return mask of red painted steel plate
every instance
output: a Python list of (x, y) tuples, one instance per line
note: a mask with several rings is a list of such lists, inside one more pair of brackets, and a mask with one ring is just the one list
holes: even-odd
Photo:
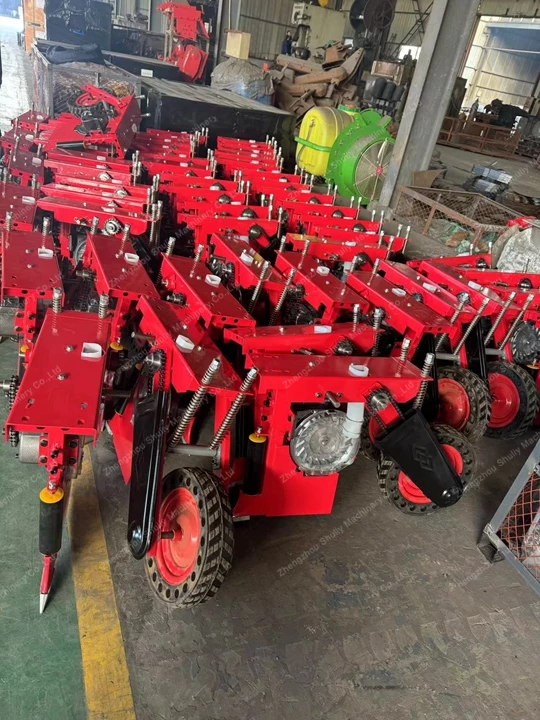
[(116, 298), (125, 297), (131, 300), (138, 300), (141, 295), (158, 298), (158, 293), (144, 266), (140, 261), (133, 263), (126, 261), (126, 256), (137, 256), (132, 245), (129, 241), (124, 244), (124, 253), (117, 258), (122, 242), (120, 238), (97, 235), (88, 239), (88, 247), (87, 252), (91, 252), (93, 258), (92, 267), (97, 274), (98, 292), (104, 292)]
[[(48, 310), (34, 349), (32, 359), (23, 377), (16, 401), (8, 416), (6, 428), (29, 432), (40, 432), (58, 429), (67, 434), (97, 437), (101, 412), (103, 383), (110, 332), (110, 322), (85, 313), (67, 311), (57, 315)], [(101, 348), (102, 356), (97, 359), (82, 359), (81, 354), (85, 343), (95, 344)], [(63, 381), (57, 378), (65, 375)]]
[[(2, 297), (23, 297), (32, 292), (45, 299), (51, 299), (53, 288), (63, 287), (52, 237), (48, 236), (44, 241), (41, 233), (35, 232), (14, 231), (9, 233), (4, 233), (2, 248)], [(41, 257), (39, 252), (41, 248), (53, 252), (52, 257)]]

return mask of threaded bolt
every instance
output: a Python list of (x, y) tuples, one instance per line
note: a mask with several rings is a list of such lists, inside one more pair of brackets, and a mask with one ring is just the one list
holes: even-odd
[(398, 364), (398, 368), (397, 375), (401, 375), (403, 371), (405, 365), (408, 360), (408, 358), (412, 342), (410, 338), (405, 338), (402, 343)]
[(61, 314), (62, 310), (62, 306), (63, 292), (62, 288), (54, 288), (53, 291), (52, 305), (52, 309), (53, 313), (57, 314)]
[(484, 345), (487, 347), (489, 343), (495, 334), (499, 327), (506, 313), (509, 309), (517, 294), (516, 292), (512, 292), (509, 296), (488, 334), (485, 339)]
[(356, 326), (358, 325), (359, 321), (360, 309), (360, 305), (356, 303), (353, 307), (353, 320), (354, 330), (356, 330)]
[(212, 381), (221, 366), (221, 362), (220, 358), (215, 358), (209, 366), (201, 381), (200, 386), (193, 396), (176, 428), (169, 444), (170, 447), (175, 447), (181, 442), (186, 431), (191, 421), (195, 416), (199, 409), (208, 391), (208, 386)]
[[(468, 296), (461, 299), (458, 306), (451, 319), (449, 324), (454, 325), (461, 314), (468, 300)], [(446, 333), (441, 336), (436, 346), (435, 351), (439, 352), (442, 348), (446, 339), (448, 338), (448, 334)]]
[(100, 295), (99, 302), (98, 315), (99, 319), (106, 319), (109, 305), (109, 296), (105, 293)]
[(490, 301), (489, 298), (485, 298), (475, 317), (467, 329), (457, 346), (454, 352), (454, 355), (458, 355), (465, 343), (472, 333), (480, 321), (482, 317), (483, 313)]
[(413, 404), (414, 409), (421, 410), (424, 403), (428, 388), (429, 381), (435, 360), (435, 355), (432, 353), (427, 353), (421, 373), (423, 380), (421, 384), (419, 392)]
[(288, 294), (289, 289), (292, 284), (297, 271), (293, 268), (290, 272), (282, 292), (275, 307), (270, 319), (269, 324), (270, 326), (274, 325), (278, 318), (284, 303)]
[(252, 314), (258, 301), (260, 294), (262, 290), (263, 284), (267, 276), (270, 266), (270, 262), (266, 260), (263, 264), (257, 285), (254, 290), (253, 294), (248, 307), (248, 312)]
[(99, 223), (99, 219), (98, 217), (94, 217), (91, 224), (90, 231), (90, 235), (94, 237), (97, 233)]
[(130, 224), (125, 224), (123, 232), (120, 247), (116, 257), (119, 258), (123, 256), (125, 249), (125, 245), (128, 241), (131, 228)]
[(306, 239), (304, 243), (304, 248), (303, 248), (301, 257), (304, 258), (307, 256), (311, 244), (311, 240), (310, 239)]
[(165, 255), (169, 257), (172, 256), (175, 247), (176, 239), (175, 237), (170, 237), (167, 243), (167, 247), (165, 253)]
[(375, 334), (374, 341), (374, 345), (372, 351), (372, 357), (376, 357), (379, 355), (379, 351), (381, 332), (382, 323), (385, 315), (384, 310), (380, 308), (376, 308), (374, 311), (373, 322), (373, 327)]
[(258, 369), (252, 368), (248, 373), (244, 381), (241, 386), (240, 391), (224, 419), (214, 438), (210, 444), (210, 449), (215, 451), (220, 446), (231, 427), (242, 405), (246, 395), (249, 391), (258, 375)]

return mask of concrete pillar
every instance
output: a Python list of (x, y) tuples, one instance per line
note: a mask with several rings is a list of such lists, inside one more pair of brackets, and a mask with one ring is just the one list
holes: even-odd
[(392, 158), (380, 200), (380, 204), (391, 205), (395, 201), (399, 185), (411, 185), (414, 172), (428, 169), (464, 54), (468, 47), (470, 37), (476, 22), (479, 6), (478, 0), (435, 0), (429, 19), (421, 51), (402, 118)]

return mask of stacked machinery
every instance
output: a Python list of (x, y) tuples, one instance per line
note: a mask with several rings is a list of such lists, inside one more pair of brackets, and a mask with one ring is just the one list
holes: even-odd
[[(278, 516), (331, 513), (339, 475), (361, 452), (377, 461), (381, 491), (403, 512), (425, 514), (457, 503), (475, 472), (472, 442), (490, 427), (492, 402), (487, 388), (494, 375), (507, 377), (519, 394), (534, 387), (530, 366), (539, 358), (534, 280), (529, 291), (497, 292), (497, 283), (463, 279), (467, 270), (427, 263), (414, 268), (401, 264), (409, 233), (385, 234), (382, 216), (360, 221), (357, 207), (337, 207), (335, 192), (317, 194), (305, 174), (286, 173), (275, 140), (260, 143), (218, 137), (216, 151), (207, 150), (207, 130), (193, 134), (138, 130), (140, 115), (135, 98), (120, 101), (88, 85), (80, 117), (66, 114), (54, 120), (30, 111), (19, 117), (1, 139), (3, 154), (0, 212), (2, 265), (0, 335), (18, 338), (18, 373), (2, 384), (11, 404), (4, 432), (23, 462), (40, 464), (48, 481), (40, 494), (40, 551), (44, 558), (39, 607), (43, 612), (53, 578), (69, 489), (80, 473), (84, 447), (111, 432), (123, 478), (130, 487), (127, 542), (134, 557), (144, 562), (149, 583), (163, 601), (186, 607), (204, 602), (215, 594), (232, 565), (233, 520), (257, 515)], [(518, 434), (535, 420), (537, 394), (524, 411), (518, 403), (519, 420), (499, 412), (493, 434)], [(497, 360), (486, 365), (486, 356), (497, 352)]]

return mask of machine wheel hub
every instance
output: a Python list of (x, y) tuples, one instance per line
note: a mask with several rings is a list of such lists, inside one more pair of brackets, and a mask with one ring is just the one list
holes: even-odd
[(471, 409), (469, 399), (464, 387), (456, 381), (449, 378), (442, 378), (438, 384), (440, 405), (439, 406), (438, 422), (448, 425), (460, 431), (465, 427), (470, 416)]
[(178, 585), (182, 583), (191, 575), (196, 563), (203, 534), (201, 519), (195, 498), (187, 488), (180, 487), (175, 489), (167, 496), (162, 505), (159, 517), (159, 532), (163, 535), (172, 534), (174, 536), (159, 540), (156, 557), (156, 564), (163, 579), (170, 585)]
[(489, 375), (489, 385), (492, 398), (492, 412), (491, 416), (490, 427), (495, 428), (504, 428), (511, 424), (515, 419), (519, 411), (520, 403), (520, 398), (518, 390), (512, 380), (501, 374), (493, 373)]
[[(400, 472), (398, 479), (398, 489), (402, 495), (408, 502), (419, 505), (430, 505), (431, 501), (408, 477), (405, 473)], [(441, 446), (457, 475), (461, 476), (463, 469), (463, 458), (457, 449), (449, 445), (443, 445)]]

